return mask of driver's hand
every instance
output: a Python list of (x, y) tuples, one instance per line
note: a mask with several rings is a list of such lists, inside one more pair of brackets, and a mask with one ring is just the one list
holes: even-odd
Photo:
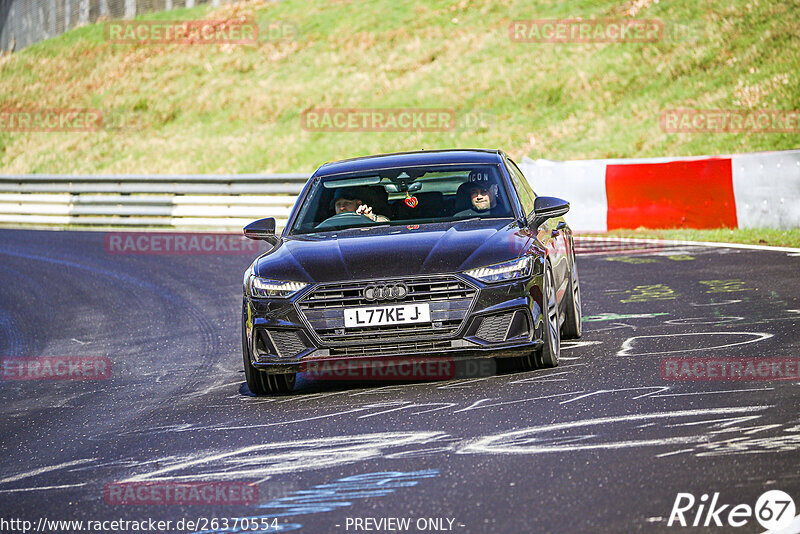
[(362, 204), (357, 208), (356, 213), (367, 217), (374, 221), (378, 220), (377, 219), (376, 215), (372, 212), (372, 208), (366, 204)]

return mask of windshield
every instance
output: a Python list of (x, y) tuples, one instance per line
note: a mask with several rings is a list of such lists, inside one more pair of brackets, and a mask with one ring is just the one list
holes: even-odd
[(324, 178), (315, 182), (305, 201), (291, 230), (292, 235), (378, 225), (404, 225), (454, 221), (472, 218), (508, 218), (513, 216), (505, 186), (496, 165), (467, 165), (466, 166), (420, 167), (374, 171), (368, 173)]

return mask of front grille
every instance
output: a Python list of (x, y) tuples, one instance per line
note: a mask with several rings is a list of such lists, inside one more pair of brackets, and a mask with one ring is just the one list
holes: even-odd
[[(325, 284), (319, 286), (299, 302), (299, 309), (321, 340), (331, 344), (378, 343), (387, 339), (398, 340), (450, 337), (459, 329), (471, 306), (477, 290), (455, 276), (440, 277), (423, 277), (403, 281), (408, 288), (408, 294), (402, 299), (374, 301), (365, 300), (363, 293), (367, 286), (375, 284), (394, 284), (399, 280), (386, 280)], [(417, 302), (428, 302), (432, 321), (425, 323), (402, 324), (344, 329), (344, 308), (385, 306), (395, 304), (408, 304)]]
[(411, 342), (401, 344), (395, 343), (387, 343), (372, 345), (363, 345), (344, 347), (330, 348), (330, 356), (343, 356), (352, 357), (377, 355), (406, 354), (413, 354), (417, 353), (430, 354), (436, 351), (452, 348), (450, 341), (409, 341)]
[(269, 330), (268, 334), (272, 340), (273, 344), (278, 356), (282, 358), (295, 356), (307, 348), (296, 331), (290, 330)]
[(482, 318), (480, 326), (475, 334), (475, 336), (488, 342), (493, 343), (501, 342), (505, 340), (510, 326), (513, 313), (514, 312), (489, 316)]

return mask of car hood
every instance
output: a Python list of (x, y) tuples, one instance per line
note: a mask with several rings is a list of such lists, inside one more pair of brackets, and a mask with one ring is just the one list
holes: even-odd
[(451, 273), (512, 259), (518, 256), (532, 238), (529, 232), (508, 219), (491, 219), (449, 223), (427, 224), (416, 226), (385, 226), (297, 236), (282, 239), (275, 248), (259, 258), (254, 265), (257, 276), (275, 279), (300, 281), (312, 283), (345, 280), (377, 279), (440, 273)]

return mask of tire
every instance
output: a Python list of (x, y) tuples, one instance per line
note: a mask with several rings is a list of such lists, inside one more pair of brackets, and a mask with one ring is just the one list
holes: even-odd
[(577, 339), (581, 337), (582, 333), (582, 315), (581, 304), (580, 283), (573, 249), (571, 253), (571, 263), (570, 278), (565, 303), (565, 319), (561, 333), (563, 339)]
[(539, 368), (550, 368), (555, 367), (559, 364), (560, 348), (560, 340), (559, 313), (554, 281), (552, 271), (549, 262), (547, 262), (543, 279), (544, 283), (543, 292), (544, 309), (542, 310), (544, 319), (543, 337), (544, 345), (535, 353), (536, 366)]
[(253, 366), (251, 362), (250, 353), (246, 335), (246, 303), (243, 303), (242, 326), (242, 340), (243, 362), (246, 380), (249, 389), (255, 396), (276, 395), (281, 395), (290, 393), (293, 391), (296, 380), (296, 373), (282, 374), (277, 374), (271, 375)]

